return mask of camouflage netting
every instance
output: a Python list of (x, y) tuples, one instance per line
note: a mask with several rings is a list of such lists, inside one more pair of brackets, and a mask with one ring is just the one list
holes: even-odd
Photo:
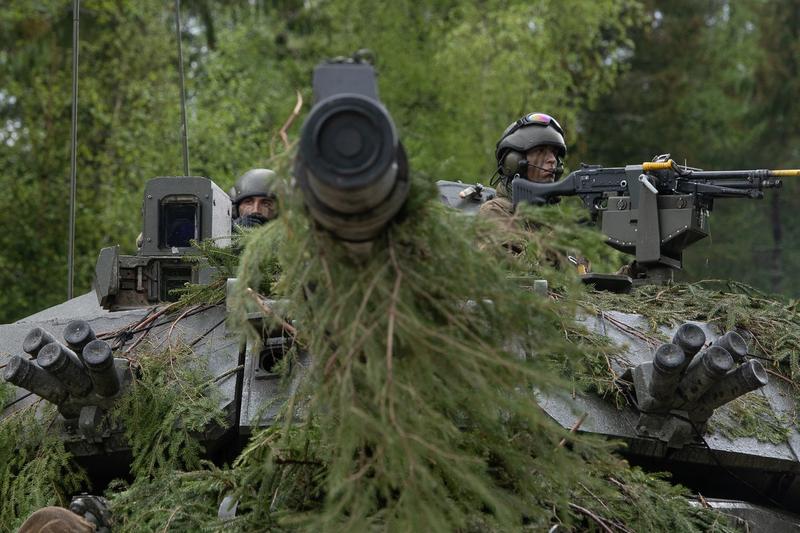
[[(722, 515), (688, 504), (689, 493), (661, 478), (631, 467), (611, 452), (614, 444), (566, 431), (551, 421), (535, 402), (535, 390), (571, 393), (574, 387), (603, 381), (613, 389), (602, 361), (614, 355), (613, 348), (574, 325), (574, 295), (583, 291), (567, 281), (555, 283), (559, 303), (519, 288), (519, 276), (534, 264), (536, 277), (549, 270), (530, 255), (510, 257), (499, 239), (477, 239), (491, 230), (483, 221), (466, 218), (437, 203), (430, 186), (417, 182), (402, 217), (365, 257), (355, 257), (328, 236), (312, 228), (296, 198), (287, 190), (280, 220), (249, 233), (239, 272), (239, 326), (245, 327), (244, 311), (253, 298), (248, 288), (290, 301), (288, 312), (297, 328), (296, 345), (314, 355), (306, 380), (276, 426), (257, 432), (232, 466), (203, 463), (192, 431), (216, 417), (211, 382), (180, 348), (162, 353), (141, 347), (137, 359), (141, 369), (139, 380), (117, 412), (127, 422), (134, 455), (134, 480), (114, 484), (109, 490), (117, 531), (188, 530), (206, 531), (321, 530), (433, 530), (486, 531), (543, 530), (556, 523), (575, 530), (630, 531), (728, 531)], [(84, 484), (58, 443), (48, 447), (45, 438), (20, 433), (12, 420), (0, 425), (5, 450), (30, 450), (27, 457), (45, 457), (35, 476), (19, 489), (4, 489), (1, 495), (12, 507), (4, 525), (15, 526), (36, 504), (55, 503)], [(224, 524), (215, 517), (225, 495), (238, 502), (238, 517)], [(550, 220), (552, 238), (540, 240), (535, 246), (562, 242), (586, 250), (573, 236), (560, 241), (558, 224)], [(579, 368), (589, 377), (577, 383), (565, 380), (560, 371)], [(26, 467), (16, 463), (2, 479), (13, 479)], [(210, 291), (207, 296), (216, 302), (222, 293)], [(561, 256), (573, 251), (560, 247)]]

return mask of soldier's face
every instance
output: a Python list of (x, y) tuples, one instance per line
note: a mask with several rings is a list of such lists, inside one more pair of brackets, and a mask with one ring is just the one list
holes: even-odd
[(246, 198), (239, 203), (239, 215), (244, 216), (257, 213), (261, 215), (268, 220), (273, 219), (277, 215), (273, 198), (268, 198), (255, 196)]
[(539, 146), (533, 148), (526, 153), (526, 158), (529, 164), (527, 172), (527, 179), (534, 182), (543, 183), (549, 183), (554, 181), (555, 177), (555, 170), (557, 163), (557, 149), (551, 146)]

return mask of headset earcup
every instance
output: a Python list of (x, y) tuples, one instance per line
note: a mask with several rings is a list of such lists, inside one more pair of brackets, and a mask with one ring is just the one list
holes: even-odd
[(519, 163), (525, 159), (525, 155), (515, 150), (509, 150), (502, 159), (499, 171), (503, 176), (512, 177), (519, 173)]

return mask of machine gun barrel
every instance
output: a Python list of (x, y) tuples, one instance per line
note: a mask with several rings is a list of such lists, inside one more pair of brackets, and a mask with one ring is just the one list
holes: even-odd
[[(738, 179), (747, 180), (751, 182), (756, 179), (763, 180), (770, 178), (795, 177), (800, 177), (800, 170), (796, 169), (778, 170), (756, 169), (752, 170), (714, 170), (710, 171), (698, 170), (690, 170), (687, 176), (696, 179), (716, 179), (731, 180)], [(779, 185), (781, 180), (776, 180)]]

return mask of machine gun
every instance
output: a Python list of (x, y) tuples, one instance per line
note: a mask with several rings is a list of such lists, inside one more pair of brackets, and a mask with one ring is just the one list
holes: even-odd
[(739, 170), (707, 171), (677, 164), (666, 154), (651, 162), (623, 167), (607, 168), (597, 165), (585, 165), (558, 182), (545, 184), (516, 178), (511, 185), (514, 205), (521, 203), (541, 204), (552, 203), (562, 196), (580, 196), (594, 219), (600, 218), (601, 230), (608, 238), (607, 243), (616, 249), (635, 256), (639, 281), (660, 282), (672, 279), (674, 271), (682, 268), (682, 253), (685, 248), (709, 235), (708, 216), (716, 198), (763, 198), (763, 189), (782, 187), (780, 177), (800, 176), (800, 170)]

